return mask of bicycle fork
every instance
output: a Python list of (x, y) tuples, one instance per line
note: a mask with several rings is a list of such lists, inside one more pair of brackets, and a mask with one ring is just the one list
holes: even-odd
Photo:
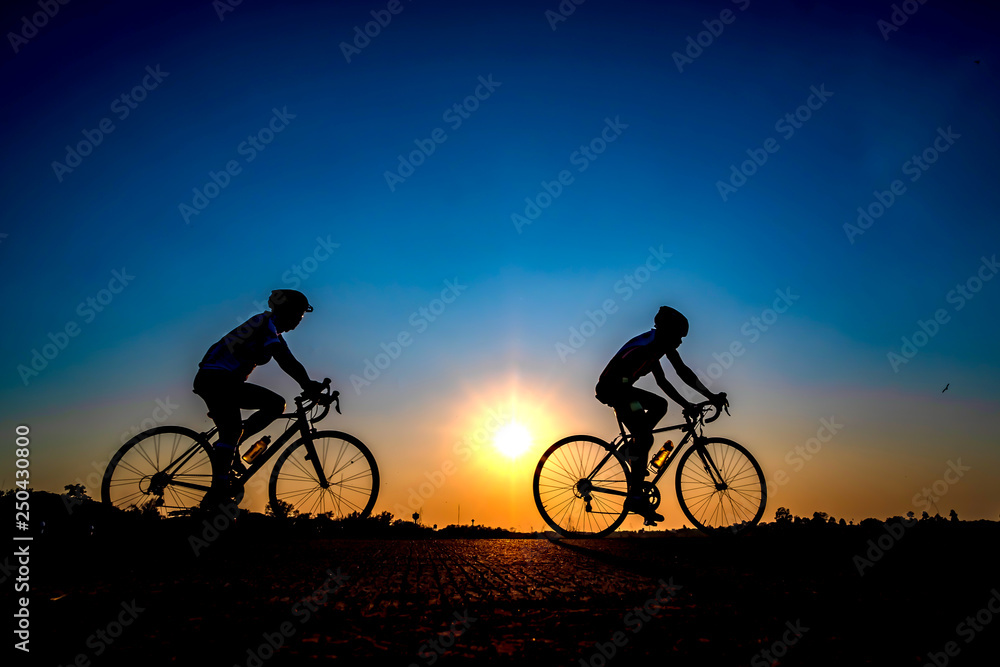
[(728, 485), (723, 478), (722, 474), (713, 459), (704, 446), (704, 438), (696, 438), (694, 444), (698, 455), (703, 464), (703, 468), (712, 480), (717, 491), (724, 491), (728, 489)]
[(311, 434), (307, 434), (305, 444), (306, 454), (303, 458), (311, 463), (315, 472), (318, 481), (321, 488), (328, 489), (330, 485), (321, 466), (314, 443), (312, 439)]

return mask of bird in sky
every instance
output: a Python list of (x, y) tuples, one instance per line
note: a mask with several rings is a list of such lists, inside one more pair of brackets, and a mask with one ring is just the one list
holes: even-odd
[(950, 383), (948, 383), (942, 391), (941, 393), (943, 393), (949, 389)]

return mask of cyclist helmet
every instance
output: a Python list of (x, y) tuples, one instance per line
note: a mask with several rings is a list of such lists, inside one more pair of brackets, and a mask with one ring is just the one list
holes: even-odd
[(663, 306), (658, 311), (654, 318), (654, 325), (656, 329), (668, 332), (673, 332), (682, 337), (687, 336), (689, 329), (689, 324), (687, 318), (677, 310), (667, 306)]
[(268, 300), (268, 306), (274, 312), (302, 314), (308, 312), (312, 312), (313, 308), (308, 302), (304, 294), (296, 290), (284, 289), (279, 290), (273, 290)]

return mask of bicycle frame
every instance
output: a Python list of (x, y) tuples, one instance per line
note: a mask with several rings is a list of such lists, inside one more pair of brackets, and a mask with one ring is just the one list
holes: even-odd
[[(281, 414), (277, 419), (285, 418), (295, 420), (294, 424), (290, 426), (259, 455), (255, 458), (252, 464), (247, 467), (247, 471), (237, 478), (238, 484), (243, 485), (252, 477), (293, 437), (298, 433), (305, 441), (308, 454), (306, 458), (312, 462), (321, 486), (325, 487), (328, 482), (315, 454), (314, 444), (311, 436), (316, 431), (307, 415), (308, 410), (302, 407), (297, 398), (297, 407), (295, 412)], [(179, 468), (199, 449), (195, 444), (166, 469)], [(180, 481), (173, 481), (174, 485), (205, 491), (209, 490), (205, 487)], [(201, 433), (205, 440), (210, 442), (211, 438), (217, 433), (218, 428), (214, 427)]]
[(321, 485), (325, 488), (328, 483), (315, 451), (311, 435), (317, 431), (312, 426), (304, 408), (299, 404), (295, 412), (283, 414), (278, 418), (285, 418), (294, 419), (295, 423), (291, 425), (259, 455), (254, 460), (247, 469), (238, 479), (241, 485), (252, 477), (290, 440), (297, 434), (305, 440), (307, 451), (306, 459), (311, 461)]
[[(670, 426), (653, 429), (652, 434), (664, 433), (675, 430), (685, 430), (685, 435), (674, 447), (649, 484), (655, 486), (687, 443), (693, 439), (692, 446), (698, 447), (698, 454), (706, 470), (710, 474), (717, 485), (722, 483), (722, 476), (715, 463), (701, 444), (705, 439), (701, 431), (704, 425), (702, 413), (696, 420)], [(611, 495), (626, 496), (625, 492), (609, 489), (594, 485), (593, 479), (612, 456), (610, 451), (595, 467), (587, 478), (591, 484), (590, 489)], [(609, 443), (614, 451), (619, 451), (625, 449), (628, 438), (624, 424), (616, 415), (620, 433)]]

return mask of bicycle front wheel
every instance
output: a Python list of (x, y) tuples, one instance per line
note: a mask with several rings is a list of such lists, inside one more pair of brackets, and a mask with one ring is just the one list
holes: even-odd
[(308, 439), (301, 439), (286, 448), (279, 457), (272, 470), (269, 487), (271, 510), (276, 516), (315, 515), (326, 514), (332, 518), (340, 518), (356, 512), (362, 518), (369, 516), (378, 496), (380, 479), (376, 461), (369, 449), (358, 439), (346, 433), (335, 431), (316, 432)]
[(162, 517), (189, 514), (198, 509), (202, 500), (211, 488), (213, 477), (211, 447), (201, 434), (183, 427), (164, 426), (151, 429), (137, 435), (120, 448), (111, 460), (102, 479), (101, 494), (103, 503), (120, 509), (154, 513)]
[(567, 437), (554, 444), (543, 454), (534, 472), (533, 488), (536, 505), (543, 519), (558, 533), (566, 537), (601, 537), (617, 529), (625, 519), (628, 513), (624, 506), (628, 490), (628, 468), (625, 459), (607, 443), (597, 438), (584, 435)]
[(742, 445), (728, 439), (712, 438), (691, 447), (680, 457), (676, 477), (676, 490), (681, 509), (699, 530), (708, 534), (738, 534), (748, 530), (757, 524), (763, 515), (766, 503), (766, 480), (758, 463)]

